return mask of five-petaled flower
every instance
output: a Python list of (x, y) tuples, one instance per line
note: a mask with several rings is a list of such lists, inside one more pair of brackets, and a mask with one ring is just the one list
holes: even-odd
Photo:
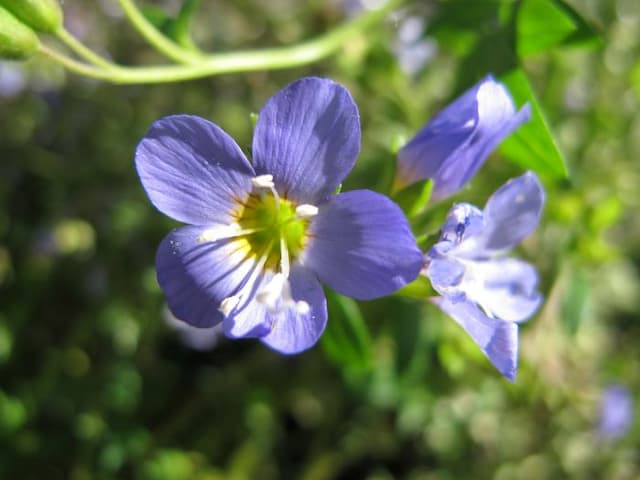
[(516, 112), (513, 102), (505, 87), (489, 75), (479, 82), (439, 113), (402, 148), (398, 155), (398, 167), (395, 184), (397, 189), (424, 179), (432, 179), (433, 183), (432, 201), (438, 201), (455, 193), (465, 185), (476, 173), (496, 146), (519, 126), (530, 118), (530, 108), (528, 104)]
[(544, 201), (544, 191), (534, 173), (528, 172), (502, 185), (489, 199), (483, 211), (470, 204), (463, 203), (455, 205), (450, 211), (441, 232), (440, 240), (427, 253), (424, 274), (429, 278), (434, 288), (441, 296), (432, 299), (436, 305), (455, 320), (473, 338), (496, 368), (509, 380), (514, 381), (517, 370), (518, 342), (518, 324), (528, 319), (540, 305), (543, 296), (536, 290), (538, 279), (536, 270), (526, 262), (501, 255), (517, 244), (532, 232), (539, 222)]
[(354, 164), (361, 144), (358, 109), (346, 89), (328, 79), (302, 78), (271, 97), (259, 114), (253, 139), (251, 164), (231, 137), (213, 123), (198, 117), (185, 115), (170, 116), (156, 121), (136, 149), (135, 164), (145, 191), (156, 208), (173, 219), (190, 225), (175, 229), (162, 241), (156, 256), (157, 278), (174, 316), (196, 327), (210, 327), (221, 322), (228, 337), (257, 337), (268, 346), (283, 353), (296, 353), (311, 347), (323, 332), (327, 319), (326, 300), (319, 280), (342, 294), (359, 299), (371, 299), (389, 294), (418, 277), (423, 259), (401, 209), (385, 196), (364, 189), (333, 195)]

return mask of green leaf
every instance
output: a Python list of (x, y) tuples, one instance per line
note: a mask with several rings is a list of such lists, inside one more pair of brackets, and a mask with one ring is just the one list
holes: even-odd
[(198, 50), (191, 38), (189, 31), (190, 24), (199, 4), (199, 0), (184, 0), (178, 15), (174, 18), (167, 14), (162, 8), (152, 5), (145, 6), (142, 10), (143, 14), (149, 22), (153, 24), (157, 29), (177, 44), (188, 49)]
[(598, 39), (597, 35), (581, 17), (578, 13), (565, 3), (559, 0), (524, 0), (519, 8), (517, 22), (517, 53), (520, 58), (536, 53), (548, 50), (554, 47), (571, 43), (585, 42)]
[(558, 147), (553, 136), (533, 90), (526, 75), (521, 68), (516, 68), (505, 74), (501, 75), (501, 79), (507, 86), (516, 104), (521, 105), (527, 102), (531, 105), (532, 119), (520, 127), (502, 143), (500, 150), (504, 156), (527, 169), (531, 169), (544, 176), (550, 176), (556, 178), (567, 178), (568, 172), (564, 157)]
[(394, 293), (394, 296), (425, 300), (437, 294), (433, 289), (429, 280), (420, 274), (415, 280)]
[(418, 216), (425, 211), (432, 193), (433, 185), (433, 181), (430, 179), (426, 179), (412, 184), (393, 195), (393, 199), (401, 208), (409, 218)]
[(567, 291), (562, 304), (562, 324), (570, 335), (575, 335), (583, 322), (588, 308), (591, 291), (591, 286), (585, 274), (577, 269), (570, 273), (570, 279)]
[(199, 5), (200, 0), (184, 0), (184, 1), (178, 15), (172, 22), (168, 32), (170, 37), (183, 47), (194, 49), (196, 48), (190, 35), (190, 25)]
[(371, 372), (372, 363), (371, 338), (358, 305), (354, 300), (339, 295), (328, 291), (327, 296), (329, 320), (321, 341), (322, 346), (329, 359), (340, 368), (343, 374), (348, 381), (358, 382), (364, 379)]

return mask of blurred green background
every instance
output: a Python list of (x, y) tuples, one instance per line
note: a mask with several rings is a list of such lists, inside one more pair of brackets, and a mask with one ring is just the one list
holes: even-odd
[[(640, 223), (638, 218), (640, 174), (640, 4), (635, 0), (424, 1), (409, 2), (377, 27), (351, 39), (337, 55), (308, 67), (268, 72), (242, 73), (168, 85), (116, 86), (80, 78), (39, 56), (25, 63), (0, 62), (0, 478), (185, 480), (189, 479), (513, 479), (640, 479), (640, 426), (634, 419), (617, 439), (599, 434), (602, 394), (609, 385), (621, 384), (636, 398), (640, 379)], [(521, 328), (520, 372), (514, 385), (503, 379), (461, 329), (423, 300), (398, 296), (360, 304), (331, 295), (329, 328), (321, 343), (304, 354), (284, 358), (254, 341), (229, 341), (213, 332), (185, 332), (170, 317), (155, 279), (154, 254), (161, 239), (175, 224), (154, 209), (146, 199), (132, 164), (133, 151), (153, 120), (170, 113), (194, 113), (218, 123), (246, 150), (251, 144), (250, 112), (257, 112), (267, 98), (293, 80), (306, 75), (328, 76), (348, 86), (360, 109), (363, 134), (361, 157), (343, 189), (372, 188), (383, 192), (393, 169), (393, 145), (414, 133), (445, 104), (490, 71), (499, 76), (518, 63), (526, 74), (559, 149), (545, 148), (529, 160), (544, 182), (549, 196), (541, 226), (518, 253), (540, 269), (546, 302), (540, 312)], [(359, 1), (202, 1), (192, 28), (197, 44), (209, 51), (291, 44), (329, 30), (363, 8)], [(64, 0), (66, 27), (87, 45), (123, 64), (136, 65), (165, 62), (132, 29), (113, 0)], [(504, 180), (520, 174), (527, 158), (505, 145), (457, 198), (482, 204)], [(179, 0), (145, 3), (149, 15), (176, 14)], [(450, 202), (430, 210), (426, 228), (438, 229)], [(559, 166), (563, 152), (570, 175), (565, 180), (543, 166), (545, 159)], [(544, 2), (565, 13), (550, 21)]]

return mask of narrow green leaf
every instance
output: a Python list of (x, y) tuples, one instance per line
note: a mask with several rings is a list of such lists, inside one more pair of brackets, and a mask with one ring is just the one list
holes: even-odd
[(141, 10), (144, 17), (154, 26), (161, 31), (165, 31), (167, 27), (172, 20), (171, 18), (162, 8), (155, 5), (147, 5), (143, 7), (142, 6)]
[(366, 325), (357, 303), (353, 300), (339, 295), (329, 291), (327, 297), (329, 318), (327, 327), (322, 337), (321, 344), (329, 359), (340, 368), (346, 379), (355, 381), (363, 379), (371, 370), (371, 339)]
[(190, 35), (190, 25), (200, 3), (200, 0), (184, 0), (181, 8), (177, 16), (172, 23), (169, 32), (171, 38), (172, 38), (180, 45), (187, 48), (196, 48)]
[(567, 291), (564, 299), (562, 303), (562, 324), (570, 335), (575, 335), (584, 320), (588, 306), (591, 289), (590, 283), (584, 273), (579, 270), (575, 270), (570, 273), (570, 279)]
[(190, 24), (199, 4), (199, 0), (184, 0), (184, 1), (178, 14), (175, 18), (169, 15), (160, 7), (154, 5), (150, 5), (143, 7), (142, 12), (146, 19), (165, 35), (179, 45), (189, 49), (198, 50), (191, 38), (189, 31)]
[(517, 27), (517, 51), (520, 58), (547, 50), (560, 45), (590, 42), (597, 44), (599, 39), (598, 35), (574, 9), (561, 0), (524, 0), (518, 10)]
[(524, 0), (518, 12), (517, 27), (517, 48), (518, 56), (522, 57), (543, 51), (560, 44), (578, 29), (574, 23), (556, 3), (551, 0)]
[(558, 7), (562, 9), (567, 16), (571, 18), (577, 29), (568, 37), (563, 42), (564, 45), (572, 45), (576, 44), (594, 46), (603, 46), (603, 39), (600, 33), (594, 28), (570, 5), (564, 0), (554, 0)]
[(433, 182), (430, 178), (410, 185), (393, 195), (393, 200), (398, 204), (408, 217), (412, 218), (417, 216), (424, 212), (428, 204), (433, 188)]
[(527, 102), (531, 105), (532, 116), (531, 120), (520, 127), (502, 143), (500, 150), (504, 156), (526, 168), (531, 169), (544, 176), (549, 176), (557, 178), (566, 178), (568, 173), (565, 160), (555, 141), (533, 90), (525, 73), (518, 67), (499, 77), (507, 86), (517, 105), (521, 105)]

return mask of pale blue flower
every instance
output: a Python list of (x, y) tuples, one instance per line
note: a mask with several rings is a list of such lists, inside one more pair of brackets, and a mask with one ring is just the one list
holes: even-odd
[(621, 437), (625, 435), (631, 427), (633, 422), (633, 400), (631, 394), (627, 388), (621, 385), (612, 385), (605, 389), (601, 399), (599, 417), (598, 432), (602, 437), (613, 440)]
[(140, 180), (151, 202), (166, 215), (187, 225), (170, 232), (161, 243), (156, 256), (157, 277), (173, 315), (193, 326), (207, 329), (221, 323), (226, 335), (233, 338), (254, 337), (281, 353), (297, 353), (315, 345), (327, 323), (327, 306), (321, 282), (342, 294), (364, 300), (388, 295), (418, 277), (423, 258), (400, 207), (384, 196), (364, 189), (333, 195), (355, 163), (360, 147), (359, 111), (347, 89), (328, 79), (302, 78), (274, 95), (260, 112), (254, 133), (251, 163), (234, 140), (218, 126), (202, 118), (186, 115), (168, 116), (154, 123), (137, 148), (135, 161)]
[(455, 193), (465, 185), (476, 173), (499, 143), (531, 116), (529, 104), (516, 111), (513, 101), (505, 87), (489, 75), (479, 82), (439, 113), (402, 148), (398, 155), (398, 168), (396, 178), (396, 187), (402, 187), (424, 179), (432, 179), (434, 183), (431, 201), (438, 201)]
[(530, 172), (506, 183), (491, 196), (483, 211), (467, 203), (457, 204), (450, 210), (439, 240), (427, 253), (424, 273), (430, 280), (434, 288), (441, 296), (433, 299), (434, 303), (461, 325), (480, 347), (494, 365), (504, 376), (513, 382), (517, 371), (518, 341), (518, 324), (527, 320), (538, 308), (542, 300), (541, 294), (536, 290), (538, 278), (535, 268), (527, 263), (504, 254), (531, 233), (538, 225), (544, 201), (544, 190), (535, 175)]

